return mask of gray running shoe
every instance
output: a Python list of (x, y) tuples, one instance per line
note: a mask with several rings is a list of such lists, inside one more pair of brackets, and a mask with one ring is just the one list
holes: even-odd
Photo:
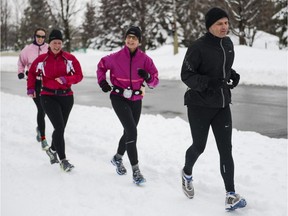
[(127, 171), (123, 164), (122, 159), (118, 159), (117, 161), (114, 155), (111, 161), (111, 162), (115, 167), (116, 165), (116, 171), (119, 175), (123, 175), (127, 173)]
[(57, 153), (52, 151), (51, 148), (48, 148), (48, 150), (46, 152), (50, 159), (50, 163), (52, 164), (56, 163), (60, 163), (59, 162), (57, 158)]
[(185, 175), (183, 169), (182, 171), (182, 188), (185, 195), (190, 199), (192, 199), (194, 196), (194, 188), (192, 183), (193, 179), (192, 176)]
[(47, 139), (45, 139), (41, 141), (41, 144), (42, 150), (47, 151), (49, 148), (49, 146), (46, 140)]
[(229, 192), (227, 193), (226, 194), (225, 205), (225, 209), (228, 211), (232, 211), (238, 208), (242, 208), (246, 206), (247, 204), (246, 200), (240, 196), (241, 195), (234, 193), (236, 192)]
[(62, 160), (61, 161), (60, 166), (62, 170), (66, 172), (70, 172), (74, 167), (74, 165), (70, 164), (68, 160), (64, 159)]
[(139, 169), (134, 171), (133, 172), (133, 181), (136, 185), (140, 185), (145, 182), (146, 182), (146, 180), (141, 173)]
[(36, 136), (36, 140), (39, 142), (41, 142), (41, 135), (39, 130), (37, 126), (36, 128), (36, 131), (37, 135)]

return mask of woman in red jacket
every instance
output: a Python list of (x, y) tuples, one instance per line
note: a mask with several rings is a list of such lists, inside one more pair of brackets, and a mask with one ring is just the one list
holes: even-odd
[(66, 125), (69, 115), (74, 103), (73, 91), (71, 89), (71, 85), (80, 82), (83, 78), (82, 70), (80, 64), (76, 58), (71, 54), (62, 50), (63, 40), (61, 31), (53, 29), (49, 36), (49, 48), (47, 53), (39, 56), (32, 64), (28, 73), (27, 94), (34, 99), (35, 95), (35, 80), (37, 76), (41, 76), (42, 78), (41, 103), (45, 112), (49, 118), (54, 128), (51, 146), (46, 152), (50, 158), (51, 164), (58, 163), (57, 154), (61, 162), (60, 165), (63, 170), (67, 172), (75, 167), (66, 159), (64, 133)]

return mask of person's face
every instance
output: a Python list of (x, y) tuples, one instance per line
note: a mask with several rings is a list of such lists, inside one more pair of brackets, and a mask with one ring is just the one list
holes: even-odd
[(36, 41), (37, 44), (40, 45), (44, 43), (46, 35), (44, 31), (42, 30), (38, 30), (35, 35)]
[(229, 26), (228, 18), (224, 17), (225, 18), (222, 18), (218, 20), (209, 28), (209, 32), (213, 34), (215, 36), (221, 38), (225, 37), (228, 34)]
[(57, 54), (61, 51), (63, 42), (61, 41), (63, 40), (56, 39), (54, 40), (52, 40), (49, 44), (51, 51), (55, 54)]
[(134, 35), (130, 34), (126, 36), (125, 42), (126, 46), (130, 49), (131, 52), (134, 52), (137, 48), (139, 45), (139, 41), (137, 37)]

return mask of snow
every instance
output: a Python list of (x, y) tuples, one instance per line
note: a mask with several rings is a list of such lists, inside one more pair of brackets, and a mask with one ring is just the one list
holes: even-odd
[[(116, 150), (122, 131), (120, 123), (112, 109), (90, 106), (74, 105), (65, 132), (67, 158), (76, 166), (72, 173), (63, 173), (57, 164), (51, 165), (47, 156), (35, 139), (36, 134), (35, 105), (30, 98), (13, 95), (1, 92), (1, 215), (6, 216), (29, 215), (46, 216), (50, 215), (61, 216), (108, 216), (115, 215), (124, 216), (128, 215), (147, 216), (170, 216), (191, 214), (197, 216), (219, 216), (228, 215), (224, 209), (225, 191), (219, 168), (219, 158), (213, 135), (209, 134), (206, 150), (199, 158), (194, 169), (195, 198), (188, 200), (182, 192), (180, 175), (184, 162), (185, 151), (192, 142), (188, 123), (178, 117), (167, 119), (160, 115), (142, 114), (138, 128), (138, 148), (140, 167), (148, 182), (141, 187), (132, 183), (132, 174), (127, 155), (124, 156), (124, 162), (129, 174), (122, 176), (117, 175), (110, 161)], [(247, 216), (287, 216), (287, 139), (277, 139), (266, 137), (254, 132), (244, 132), (233, 129), (233, 151), (235, 166), (235, 179), (236, 191), (246, 198), (248, 204), (246, 208), (236, 210), (232, 215)], [(234, 67), (241, 75), (241, 84), (287, 86), (287, 52), (274, 49), (266, 49), (235, 46), (236, 56)], [(186, 49), (181, 49), (178, 55), (172, 56), (173, 48), (166, 46), (155, 51), (148, 52), (159, 69), (161, 79), (179, 79), (180, 69)], [(80, 61), (85, 75), (95, 77), (96, 63), (106, 52), (88, 50), (87, 53), (74, 53)], [(9, 57), (1, 56), (1, 70), (16, 73), (17, 57)], [(53, 130), (47, 117), (46, 126), (46, 136), (50, 143)]]
[[(287, 87), (287, 50), (279, 50), (277, 47), (277, 41), (275, 37), (263, 32), (259, 32), (255, 37), (255, 44), (254, 48), (245, 46), (235, 45), (235, 58), (233, 67), (241, 76), (240, 84), (255, 85), (261, 85), (278, 86)], [(187, 48), (179, 48), (179, 52), (177, 55), (173, 55), (173, 47), (170, 45), (166, 45), (156, 50), (146, 52), (153, 59), (155, 64), (159, 71), (159, 79), (180, 79), (180, 71)], [(88, 49), (89, 50), (76, 52), (72, 53), (77, 57), (81, 64), (84, 76), (89, 77), (95, 77), (97, 64), (102, 56), (112, 53), (111, 52)], [(1, 65), (3, 70), (15, 73), (17, 69), (17, 56), (1, 56)], [(232, 36), (233, 41), (237, 44), (237, 40)], [(270, 49), (265, 49), (266, 46)]]

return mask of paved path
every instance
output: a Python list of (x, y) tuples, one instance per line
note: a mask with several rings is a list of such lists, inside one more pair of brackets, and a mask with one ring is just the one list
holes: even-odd
[[(232, 90), (232, 105), (231, 105), (233, 121), (233, 127), (242, 131), (254, 131), (273, 138), (287, 138), (287, 88), (273, 87), (246, 86), (241, 85)], [(178, 116), (187, 121), (186, 108), (183, 104), (183, 96), (186, 89), (185, 85), (180, 80), (160, 80), (159, 86), (153, 90), (147, 89), (145, 98), (143, 100), (143, 109), (142, 113), (155, 114), (160, 114), (167, 118), (172, 118)], [(96, 78), (84, 78), (82, 82), (72, 87), (75, 93), (75, 103), (85, 105), (101, 107), (111, 107), (109, 95), (102, 92), (96, 83)], [(19, 95), (26, 96), (26, 84), (25, 80), (18, 80), (17, 74), (1, 72), (1, 91)]]

